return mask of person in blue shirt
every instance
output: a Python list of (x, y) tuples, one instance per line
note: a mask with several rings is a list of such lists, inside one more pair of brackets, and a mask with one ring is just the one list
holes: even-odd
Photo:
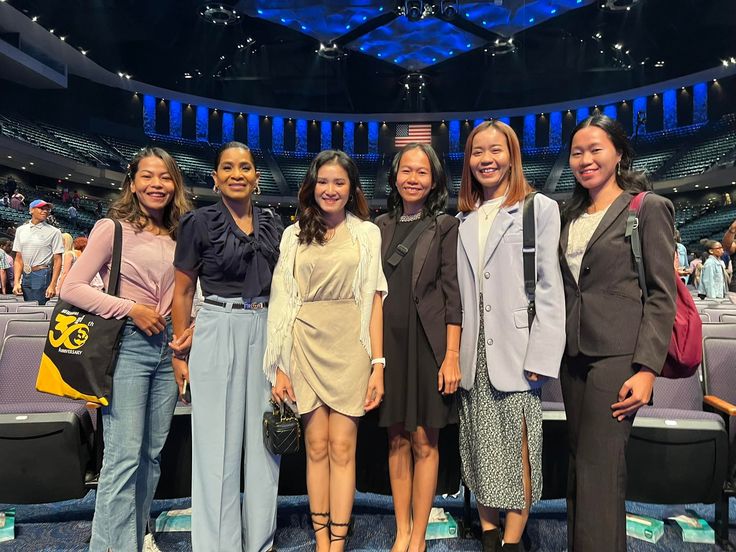
[(698, 291), (699, 296), (704, 296), (710, 299), (721, 299), (726, 297), (728, 281), (724, 264), (721, 258), (724, 254), (724, 250), (721, 243), (713, 240), (703, 240), (701, 243), (706, 246), (709, 256), (703, 266)]

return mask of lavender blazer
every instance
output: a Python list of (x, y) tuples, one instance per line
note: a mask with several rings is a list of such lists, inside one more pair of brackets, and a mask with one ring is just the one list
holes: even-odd
[(536, 316), (529, 332), (527, 311), (528, 301), (524, 288), (522, 253), (522, 202), (500, 209), (490, 229), (481, 263), (478, 242), (478, 211), (457, 215), (461, 222), (459, 229), (457, 272), (463, 309), (462, 339), (460, 349), (461, 387), (468, 390), (473, 387), (476, 371), (480, 317), (478, 298), (482, 290), (483, 296), (484, 343), (490, 381), (495, 388), (503, 392), (523, 391), (542, 386), (525, 379), (524, 370), (551, 377), (557, 377), (565, 344), (565, 298), (558, 256), (560, 229), (560, 215), (556, 202), (538, 193), (534, 198), (537, 274), (536, 297)]

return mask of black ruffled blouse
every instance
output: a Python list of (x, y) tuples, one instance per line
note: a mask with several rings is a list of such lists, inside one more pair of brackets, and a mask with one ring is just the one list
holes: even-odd
[(283, 227), (276, 214), (253, 206), (253, 234), (245, 234), (237, 225), (222, 201), (191, 212), (182, 217), (177, 235), (177, 243), (174, 263), (175, 267), (186, 271), (197, 272), (204, 296), (215, 295), (230, 298), (250, 298), (269, 295), (272, 275), (279, 255), (279, 244)]

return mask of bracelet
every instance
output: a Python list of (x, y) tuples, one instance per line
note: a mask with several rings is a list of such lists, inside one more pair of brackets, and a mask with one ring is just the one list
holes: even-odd
[(379, 357), (371, 360), (371, 366), (378, 364), (382, 364), (385, 368), (386, 361), (385, 363), (385, 357)]

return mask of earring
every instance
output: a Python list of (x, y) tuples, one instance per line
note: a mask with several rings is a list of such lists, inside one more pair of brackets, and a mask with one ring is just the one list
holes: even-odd
[(260, 195), (261, 193), (261, 189), (259, 183), (256, 184), (253, 194)]
[(617, 164), (617, 175), (620, 176), (621, 174), (621, 164), (619, 161)]

